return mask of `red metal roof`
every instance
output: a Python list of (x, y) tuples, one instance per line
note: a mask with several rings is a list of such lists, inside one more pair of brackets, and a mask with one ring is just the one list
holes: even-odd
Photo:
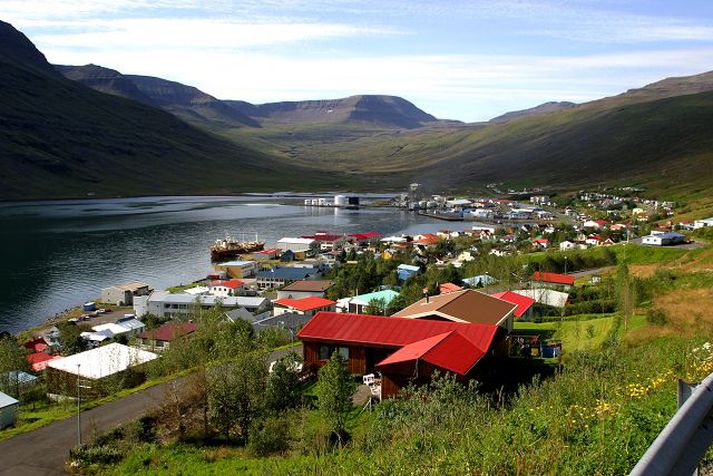
[(26, 356), (27, 361), (31, 364), (31, 367), (34, 372), (39, 372), (45, 370), (48, 362), (54, 360), (62, 358), (61, 356), (51, 355), (41, 352), (37, 352)]
[(38, 338), (26, 342), (22, 345), (26, 348), (35, 352), (41, 352), (45, 350), (49, 347), (46, 342), (43, 338)]
[(492, 294), (490, 295), (492, 296), (516, 305), (517, 307), (513, 313), (515, 317), (520, 317), (525, 314), (530, 307), (536, 302), (536, 300), (526, 296), (510, 291), (501, 292)]
[(414, 243), (431, 245), (429, 244), (435, 244), (441, 241), (443, 239), (442, 238), (434, 234), (424, 234), (418, 239), (413, 241)]
[(328, 242), (334, 242), (338, 240), (343, 238), (347, 238), (346, 235), (336, 235), (323, 233), (319, 233), (311, 236), (301, 236), (301, 238), (312, 239), (319, 241)]
[(308, 311), (336, 304), (336, 302), (322, 297), (311, 296), (299, 299), (291, 299), (287, 298), (274, 300), (273, 303), (280, 306), (294, 308), (303, 311)]
[(192, 333), (196, 331), (196, 324), (189, 322), (168, 322), (153, 330), (146, 331), (140, 334), (140, 339), (154, 340), (167, 342), (171, 342), (176, 339)]
[(365, 240), (372, 238), (376, 238), (381, 236), (381, 234), (377, 232), (368, 232), (364, 233), (360, 233), (348, 235), (355, 238), (360, 241)]
[(351, 343), (396, 347), (400, 347), (450, 331), (457, 330), (474, 345), (482, 349), (488, 349), (498, 329), (498, 325), (462, 323), (447, 321), (439, 321), (427, 319), (415, 319), (329, 312), (318, 312), (299, 332), (297, 336), (301, 339)]
[(453, 283), (447, 282), (449, 283), (444, 283), (439, 286), (439, 290), (440, 294), (448, 293), (453, 292), (459, 291), (463, 289), (464, 288)]
[(487, 350), (478, 347), (465, 337), (458, 329), (404, 346), (382, 361), (378, 363), (377, 368), (397, 363), (407, 362), (415, 360), (423, 360), (443, 369), (452, 371), (462, 375), (467, 374), (474, 365), (486, 354)]
[(237, 279), (232, 279), (228, 280), (218, 281), (219, 282), (212, 284), (215, 286), (222, 286), (227, 287), (233, 289), (237, 289), (243, 287), (244, 283), (244, 281)]
[(538, 272), (533, 273), (532, 279), (533, 281), (546, 282), (558, 284), (573, 285), (576, 279), (573, 276), (556, 273), (542, 272)]

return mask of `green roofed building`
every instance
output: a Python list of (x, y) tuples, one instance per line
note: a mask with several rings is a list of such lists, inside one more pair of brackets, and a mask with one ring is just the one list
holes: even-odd
[(360, 295), (352, 297), (348, 303), (348, 307), (344, 310), (347, 312), (361, 314), (365, 314), (367, 308), (372, 301), (378, 302), (379, 306), (388, 307), (391, 302), (400, 295), (398, 292), (388, 289), (387, 290), (383, 290)]

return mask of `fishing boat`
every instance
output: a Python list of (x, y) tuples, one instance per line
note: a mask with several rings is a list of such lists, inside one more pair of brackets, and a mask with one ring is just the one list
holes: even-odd
[(239, 240), (229, 236), (223, 239), (216, 240), (214, 244), (210, 246), (211, 257), (212, 261), (222, 261), (239, 257), (240, 255), (250, 253), (264, 249), (265, 242), (258, 240), (256, 235), (255, 240), (247, 241), (243, 240)]

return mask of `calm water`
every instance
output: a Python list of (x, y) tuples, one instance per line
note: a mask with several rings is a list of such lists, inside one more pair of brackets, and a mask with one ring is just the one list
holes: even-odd
[(443, 228), (465, 228), (464, 224), (447, 223), (392, 209), (344, 210), (281, 204), (276, 198), (249, 197), (177, 197), (10, 203), (0, 205), (0, 330), (14, 332), (42, 322), (48, 317), (80, 303), (97, 297), (102, 287), (134, 279), (145, 281), (157, 288), (190, 282), (206, 275), (211, 269), (208, 247), (215, 239), (241, 232), (255, 233), (270, 246), (281, 237), (311, 234), (319, 230), (337, 233), (376, 231), (383, 234), (431, 232)]

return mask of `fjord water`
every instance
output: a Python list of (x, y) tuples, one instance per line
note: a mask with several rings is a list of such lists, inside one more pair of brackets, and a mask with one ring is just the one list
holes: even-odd
[(253, 239), (256, 232), (270, 247), (281, 237), (313, 234), (319, 230), (335, 233), (351, 233), (375, 231), (383, 234), (429, 232), (452, 225), (391, 208), (350, 210), (309, 207), (281, 198), (243, 196), (239, 197), (161, 197), (118, 199), (0, 203), (0, 331), (15, 332), (41, 323), (47, 318), (72, 306), (97, 297), (101, 288), (133, 279), (145, 281), (156, 288), (191, 282), (206, 275), (211, 269), (208, 247), (216, 239), (245, 232), (245, 239)]

